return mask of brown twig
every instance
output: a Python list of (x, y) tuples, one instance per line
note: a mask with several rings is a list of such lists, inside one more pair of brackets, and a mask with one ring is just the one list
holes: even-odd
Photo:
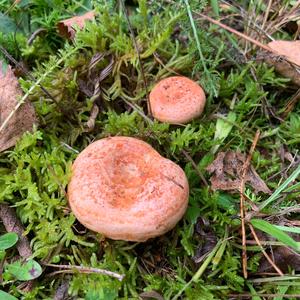
[(22, 258), (28, 258), (32, 255), (32, 251), (30, 247), (30, 244), (26, 236), (24, 236), (24, 229), (13, 208), (12, 209), (9, 205), (1, 203), (3, 204), (0, 204), (0, 217), (7, 232), (14, 232), (18, 234), (19, 238), (19, 240), (17, 244), (17, 249), (19, 253)]
[(263, 22), (261, 27), (262, 29), (264, 28), (269, 16), (270, 10), (271, 9), (273, 0), (269, 0), (266, 11), (264, 17)]
[(45, 266), (63, 269), (66, 270), (71, 270), (69, 271), (75, 270), (81, 273), (85, 273), (88, 274), (95, 273), (110, 276), (119, 280), (120, 281), (122, 281), (123, 280), (125, 276), (124, 274), (120, 274), (110, 271), (103, 269), (88, 267), (83, 266), (65, 265), (60, 265), (50, 264), (46, 263), (48, 264), (44, 264)]
[(270, 52), (274, 52), (275, 54), (275, 51), (268, 46), (246, 35), (224, 24), (210, 17), (198, 12), (195, 12), (195, 14), (196, 14), (208, 21), (240, 37), (248, 41), (265, 50)]
[(128, 26), (131, 36), (134, 46), (136, 52), (138, 57), (139, 64), (141, 69), (141, 73), (143, 80), (146, 94), (147, 100), (147, 104), (149, 115), (152, 116), (152, 111), (151, 106), (148, 95), (148, 86), (145, 74), (144, 69), (142, 62), (140, 53), (135, 36), (131, 23), (129, 19), (127, 11), (123, 0), (120, 0), (121, 5), (124, 12), (125, 17), (128, 24)]
[(201, 171), (200, 171), (198, 167), (190, 155), (183, 149), (181, 151), (188, 161), (191, 163), (197, 174), (203, 182), (205, 186), (208, 186), (209, 185)]
[(245, 219), (245, 209), (244, 204), (245, 200), (244, 196), (245, 186), (246, 175), (249, 168), (251, 159), (255, 148), (257, 144), (260, 134), (258, 130), (255, 135), (254, 139), (247, 158), (243, 166), (243, 168), (240, 187), (240, 212), (241, 218), (242, 240), (242, 258), (243, 272), (244, 278), (248, 278), (247, 269), (247, 257), (246, 240)]
[(153, 55), (156, 61), (165, 69), (169, 72), (175, 74), (179, 76), (181, 76), (181, 74), (180, 74), (174, 70), (165, 65), (161, 59), (160, 58), (158, 53), (156, 52), (154, 52)]
[(27, 43), (29, 46), (32, 45), (33, 41), (37, 38), (37, 36), (44, 32), (47, 32), (47, 29), (43, 28), (38, 28), (38, 29), (34, 31), (28, 40)]
[[(278, 56), (282, 56), (282, 55), (273, 49), (272, 49), (268, 46), (244, 34), (220, 22), (211, 18), (210, 17), (198, 12), (195, 12), (195, 14), (208, 21), (242, 38), (248, 41), (265, 50), (269, 52), (271, 52)], [(294, 61), (285, 56), (283, 58), (287, 61), (293, 65), (299, 66), (294, 62)]]
[(249, 223), (249, 227), (254, 238), (257, 244), (261, 249), (263, 254), (268, 261), (277, 272), (280, 276), (284, 276), (284, 274), (275, 263), (266, 252), (263, 247), (258, 237), (257, 236), (255, 231), (252, 225), (250, 224)]
[(297, 90), (297, 91), (287, 103), (285, 106), (285, 109), (283, 114), (283, 118), (286, 118), (289, 113), (293, 110), (298, 101), (300, 101), (300, 89)]

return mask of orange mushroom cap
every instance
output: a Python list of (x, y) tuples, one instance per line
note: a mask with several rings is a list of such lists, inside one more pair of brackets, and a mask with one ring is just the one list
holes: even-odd
[(77, 219), (88, 228), (112, 239), (132, 241), (145, 241), (150, 238), (161, 235), (172, 229), (185, 213), (188, 204), (189, 188), (186, 176), (183, 170), (173, 162), (163, 157), (148, 144), (138, 139), (127, 137), (112, 137), (99, 140), (91, 144), (79, 154), (73, 165), (73, 172), (71, 180), (68, 186), (68, 199), (72, 210)]
[(174, 124), (186, 123), (199, 116), (202, 112), (205, 106), (206, 98), (204, 91), (197, 83), (187, 77), (179, 76), (174, 76), (161, 80), (152, 90), (149, 97), (151, 109), (153, 117), (163, 122)]

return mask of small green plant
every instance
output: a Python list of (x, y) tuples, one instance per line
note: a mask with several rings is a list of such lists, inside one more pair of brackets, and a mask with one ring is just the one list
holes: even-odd
[[(5, 271), (4, 271), (2, 276), (7, 280), (12, 279), (22, 281), (27, 281), (32, 280), (38, 277), (42, 274), (42, 269), (40, 265), (35, 260), (29, 259), (24, 262), (20, 260), (13, 262), (4, 264)], [(15, 232), (10, 232), (0, 236), (0, 250), (1, 260), (4, 260), (6, 255), (6, 250), (13, 247), (18, 241), (18, 236)], [(18, 299), (14, 297), (5, 292), (0, 290), (1, 299), (8, 300)]]
[[(126, 10), (115, 0), (46, 1), (42, 0), (2, 1), (0, 3), (0, 45), (10, 54), (25, 66), (34, 79), (24, 74), (18, 79), (25, 94), (16, 108), (25, 100), (32, 101), (39, 119), (39, 127), (23, 136), (13, 148), (0, 154), (0, 201), (14, 207), (30, 241), (33, 254), (29, 261), (14, 260), (17, 236), (11, 232), (0, 237), (1, 258), (5, 261), (1, 299), (53, 299), (56, 291), (64, 285), (64, 278), (69, 280), (68, 295), (80, 299), (139, 299), (143, 292), (156, 292), (167, 300), (179, 298), (198, 300), (200, 294), (203, 299), (227, 299), (232, 295), (246, 294), (254, 299), (264, 298), (261, 294), (278, 294), (286, 296), (299, 293), (299, 278), (288, 268), (284, 277), (269, 278), (256, 276), (262, 256), (261, 248), (256, 245), (247, 245), (249, 279), (244, 279), (241, 271), (240, 196), (238, 192), (214, 191), (210, 189), (210, 177), (206, 169), (219, 152), (232, 151), (248, 153), (256, 131), (260, 130), (261, 136), (251, 160), (252, 166), (273, 192), (271, 195), (255, 192), (249, 188), (245, 192), (247, 213), (253, 227), (276, 239), (274, 243), (290, 247), (294, 251), (298, 251), (299, 244), (290, 234), (299, 232), (299, 228), (280, 225), (280, 220), (298, 218), (299, 177), (300, 117), (300, 105), (295, 105), (293, 112), (286, 116), (287, 100), (293, 97), (295, 88), (288, 79), (284, 79), (269, 66), (256, 60), (257, 48), (199, 17), (198, 11), (219, 19), (240, 31), (258, 29), (267, 9), (261, 1), (244, 1), (238, 5), (220, 5), (216, 0), (152, 1), (124, 1)], [(72, 164), (78, 153), (94, 140), (115, 135), (133, 136), (148, 142), (164, 156), (176, 161), (185, 171), (190, 185), (189, 205), (185, 216), (175, 229), (159, 238), (139, 244), (108, 240), (84, 228), (70, 212), (67, 199), (67, 187), (72, 170)], [(202, 116), (185, 125), (172, 125), (152, 120), (147, 107), (147, 97), (152, 87), (161, 79), (172, 75), (184, 75), (203, 85), (208, 101)], [(62, 276), (63, 270), (48, 276), (52, 269), (45, 267), (32, 290), (26, 293), (18, 288), (20, 280), (26, 281), (40, 275), (41, 269), (37, 262), (45, 260), (53, 264), (85, 266), (105, 269), (124, 274), (126, 278), (121, 282), (100, 274), (86, 274), (72, 269)], [(74, 40), (66, 40), (59, 36), (56, 26), (57, 22), (88, 11), (94, 9), (96, 17), (77, 33)], [(90, 131), (86, 126), (95, 103), (99, 110)], [(294, 39), (289, 32), (293, 26), (288, 26), (272, 37)], [(111, 72), (100, 81), (101, 74), (111, 62)], [(296, 3), (286, 0), (282, 6), (284, 10)], [(1, 59), (11, 64), (4, 51), (0, 51)], [(256, 210), (263, 212), (267, 217), (259, 218)], [(252, 239), (251, 232), (246, 231), (247, 240)], [(262, 33), (269, 33), (267, 23)], [(277, 15), (272, 14), (271, 20), (275, 22)], [(124, 14), (127, 13), (132, 31)], [(243, 18), (234, 18), (242, 12)], [(99, 88), (99, 96), (93, 94)], [(35, 36), (38, 29), (44, 29)]]

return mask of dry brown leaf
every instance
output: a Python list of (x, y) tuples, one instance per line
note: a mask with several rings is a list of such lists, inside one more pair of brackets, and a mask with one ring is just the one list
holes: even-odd
[[(299, 255), (288, 248), (283, 246), (278, 246), (272, 250), (272, 257), (275, 264), (275, 265), (279, 267), (281, 271), (286, 272), (287, 272), (289, 268), (293, 269), (294, 271), (299, 272), (300, 270), (300, 257)], [(259, 263), (258, 273), (259, 272), (274, 272), (274, 270), (272, 266), (267, 260), (265, 257), (262, 257)]]
[[(283, 272), (287, 272), (289, 268), (293, 269), (294, 271), (299, 272), (300, 270), (300, 258), (299, 254), (285, 246), (270, 246), (266, 249), (268, 253), (273, 260), (276, 266)], [(265, 256), (262, 256), (259, 262), (258, 272), (262, 273), (265, 272), (274, 272), (273, 266), (269, 263)], [(265, 233), (258, 230), (257, 233), (258, 238), (262, 241), (276, 241), (276, 239), (269, 235)], [(298, 242), (300, 241), (299, 235), (290, 233), (289, 234), (292, 238)], [(287, 225), (289, 224), (279, 223), (279, 225)]]
[[(239, 190), (241, 183), (241, 176), (243, 172), (243, 168), (246, 158), (244, 154), (238, 152), (230, 151), (218, 153), (216, 159), (207, 167), (207, 171), (214, 174), (210, 179), (213, 190)], [(261, 179), (252, 166), (250, 166), (246, 174), (245, 182), (252, 186), (255, 192), (259, 192), (270, 193), (270, 190), (262, 179)]]
[[(280, 40), (276, 41), (272, 41), (267, 45), (279, 55), (274, 55), (269, 53), (265, 53), (261, 56), (266, 62), (269, 66), (274, 66), (277, 71), (278, 72), (285, 77), (290, 78), (296, 85), (300, 86), (300, 41), (285, 41)], [(285, 57), (290, 61), (296, 64), (297, 66), (293, 65), (289, 62), (281, 58), (280, 56)]]
[(8, 205), (1, 202), (0, 207), (0, 219), (2, 222), (7, 232), (14, 232), (18, 235), (19, 239), (18, 243), (17, 244), (17, 248), (19, 253), (22, 258), (28, 258), (32, 256), (32, 252), (28, 238), (24, 235), (24, 231), (25, 231), (21, 222), (18, 218), (16, 214), (15, 210)]
[[(37, 121), (34, 109), (31, 103), (27, 101), (24, 102), (14, 114), (7, 124), (3, 131), (0, 134), (0, 152), (5, 150), (15, 145), (18, 139), (22, 136), (24, 132), (32, 130), (33, 124), (37, 124)], [(22, 92), (19, 86), (18, 81), (9, 65), (5, 73), (5, 75), (2, 67), (2, 63), (0, 60), (0, 127), (4, 122), (9, 115), (13, 110), (17, 104), (20, 97), (22, 96)]]
[(90, 11), (80, 16), (76, 16), (65, 20), (60, 21), (57, 25), (59, 33), (63, 36), (67, 38), (74, 39), (76, 32), (76, 27), (80, 28), (78, 29), (83, 29), (86, 21), (94, 19), (95, 15), (94, 11)]
[(300, 42), (299, 40), (295, 41), (276, 40), (269, 43), (268, 42), (268, 46), (279, 54), (286, 57), (291, 61), (298, 65), (300, 68)]

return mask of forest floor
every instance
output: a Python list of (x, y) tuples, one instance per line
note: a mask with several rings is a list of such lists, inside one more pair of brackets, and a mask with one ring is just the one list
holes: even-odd
[[(126, 1), (0, 0), (0, 217), (2, 221), (0, 241), (0, 299), (56, 299), (112, 300), (117, 299), (204, 299), (300, 299), (300, 204), (300, 104), (300, 1), (286, 0), (217, 1), (193, 0)], [(87, 229), (78, 222), (69, 207), (66, 195), (72, 164), (79, 152), (96, 139), (118, 135), (137, 137), (149, 143), (163, 156), (180, 165), (186, 173), (190, 188), (189, 206), (184, 217), (173, 230), (162, 236), (140, 243), (111, 240)], [(187, 124), (172, 125), (154, 120), (148, 109), (149, 93), (159, 80), (176, 75), (188, 76), (204, 88), (207, 99), (203, 114)]]

